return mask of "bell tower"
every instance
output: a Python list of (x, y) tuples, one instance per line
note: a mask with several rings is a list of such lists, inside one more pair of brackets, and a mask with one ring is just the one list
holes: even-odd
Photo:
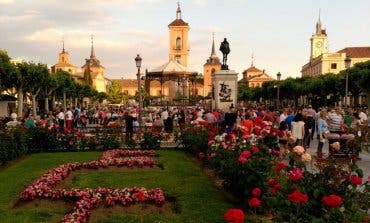
[(312, 35), (311, 40), (310, 38), (311, 44), (311, 45), (310, 60), (311, 60), (325, 53), (327, 53), (327, 38), (326, 29), (323, 29), (322, 26), (320, 18), (320, 14), (322, 13), (319, 13), (319, 17), (317, 22), (316, 25), (316, 33)]
[(188, 37), (189, 25), (183, 20), (182, 19), (182, 13), (179, 2), (178, 3), (178, 4), (176, 12), (176, 19), (168, 25), (169, 31), (169, 60), (175, 61), (183, 65), (183, 66), (187, 67), (188, 63), (189, 46), (188, 41)]

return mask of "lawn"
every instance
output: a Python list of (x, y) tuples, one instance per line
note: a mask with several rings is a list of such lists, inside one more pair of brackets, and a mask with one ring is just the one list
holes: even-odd
[[(73, 175), (73, 178), (63, 187), (86, 188), (84, 187), (95, 188), (99, 186), (106, 187), (115, 187), (119, 188), (130, 187), (162, 188), (164, 190), (166, 197), (176, 197), (175, 209), (171, 212), (163, 214), (159, 211), (148, 214), (144, 212), (140, 215), (134, 214), (118, 214), (115, 212), (108, 217), (98, 220), (105, 223), (112, 222), (142, 222), (195, 222), (199, 223), (204, 222), (214, 223), (219, 222), (224, 222), (223, 217), (224, 212), (229, 208), (233, 206), (224, 195), (224, 193), (216, 188), (212, 179), (202, 173), (200, 168), (193, 163), (183, 152), (177, 151), (158, 151), (156, 159), (158, 163), (163, 164), (164, 169), (142, 170), (138, 169), (130, 170), (124, 169), (116, 171), (104, 170), (84, 172), (79, 172)], [(13, 208), (14, 205), (20, 192), (35, 179), (43, 174), (47, 170), (60, 164), (77, 161), (80, 162), (99, 159), (102, 153), (98, 152), (76, 152), (72, 153), (51, 153), (33, 154), (21, 160), (15, 161), (5, 168), (0, 169), (0, 210), (1, 222), (59, 222), (68, 210), (66, 206), (55, 205), (35, 207), (25, 206), (17, 208)]]

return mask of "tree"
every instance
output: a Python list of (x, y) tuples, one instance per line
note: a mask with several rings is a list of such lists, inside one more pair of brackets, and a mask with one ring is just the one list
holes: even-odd
[[(48, 75), (48, 77), (43, 87), (43, 90), (45, 98), (45, 112), (48, 112), (49, 110), (49, 99), (51, 96), (59, 86), (58, 80), (56, 76), (57, 75)], [(52, 108), (54, 108), (55, 102), (54, 104), (54, 100), (53, 99)]]
[(36, 99), (42, 89), (46, 83), (48, 79), (49, 73), (47, 66), (44, 64), (37, 64), (30, 62), (23, 62), (19, 64), (18, 63), (18, 68), (20, 71), (22, 75), (24, 82), (24, 87), (23, 89), (31, 94), (32, 102), (33, 115), (35, 118), (36, 114)]
[(17, 83), (17, 79), (19, 75), (16, 66), (10, 62), (10, 58), (7, 53), (7, 52), (0, 50), (0, 92), (10, 89), (14, 87), (15, 87), (15, 83)]
[(70, 94), (72, 93), (75, 87), (75, 83), (70, 73), (63, 71), (59, 70), (61, 71), (57, 71), (56, 76), (57, 81), (59, 86), (58, 89), (58, 91), (62, 93), (63, 97), (63, 110), (66, 110), (66, 101), (67, 93)]
[(123, 98), (123, 94), (121, 89), (121, 85), (119, 81), (116, 80), (111, 83), (113, 84), (109, 86), (107, 93), (107, 98), (109, 102), (114, 104), (118, 104), (122, 103)]

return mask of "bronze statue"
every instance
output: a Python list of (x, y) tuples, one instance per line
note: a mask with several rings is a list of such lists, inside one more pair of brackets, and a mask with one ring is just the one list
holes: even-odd
[(225, 37), (223, 42), (222, 42), (220, 46), (220, 50), (223, 54), (223, 63), (221, 69), (224, 70), (228, 70), (227, 60), (227, 56), (230, 52), (230, 50), (229, 43), (228, 43), (226, 38)]

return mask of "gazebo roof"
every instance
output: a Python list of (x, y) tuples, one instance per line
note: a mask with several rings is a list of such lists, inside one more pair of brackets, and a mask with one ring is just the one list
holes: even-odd
[(187, 67), (186, 67), (175, 61), (172, 60), (159, 67), (153, 69), (148, 72), (149, 76), (151, 74), (153, 75), (158, 74), (167, 75), (165, 74), (182, 75), (195, 75), (198, 73), (195, 71), (193, 71)]

